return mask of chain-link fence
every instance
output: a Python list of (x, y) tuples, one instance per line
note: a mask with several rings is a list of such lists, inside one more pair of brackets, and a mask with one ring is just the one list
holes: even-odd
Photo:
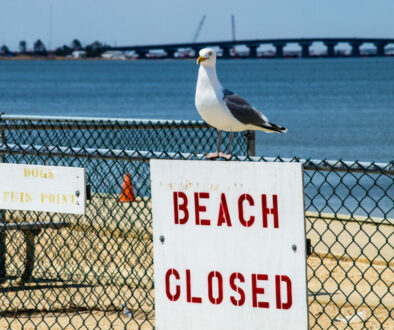
[[(114, 328), (151, 329), (155, 324), (149, 160), (153, 158), (178, 159), (204, 159), (203, 153), (216, 150), (217, 132), (200, 122), (151, 121), (132, 120), (101, 120), (2, 116), (0, 122), (0, 162), (86, 167), (90, 195), (85, 216), (6, 210), (0, 213), (0, 328)], [(305, 202), (307, 234), (310, 244), (310, 253), (307, 260), (309, 324), (312, 329), (345, 328), (394, 329), (393, 314), (394, 301), (392, 289), (393, 275), (394, 164), (369, 163), (252, 157), (254, 145), (254, 135), (239, 133), (234, 137), (234, 160), (247, 161), (302, 162), (304, 167)], [(132, 180), (134, 200), (122, 202), (120, 196), (124, 177), (128, 172)]]
[[(134, 150), (145, 150), (165, 152), (205, 153), (211, 151), (214, 145), (216, 148), (217, 132), (201, 121), (186, 121), (154, 120), (90, 118), (49, 117), (31, 116), (10, 116), (2, 115), (0, 117), (2, 136), (8, 144), (26, 145), (63, 146), (104, 149)], [(254, 132), (246, 132), (244, 133), (235, 133), (233, 141), (233, 153), (245, 156), (249, 150), (254, 156)], [(228, 144), (229, 135), (224, 133), (221, 147), (223, 151)]]

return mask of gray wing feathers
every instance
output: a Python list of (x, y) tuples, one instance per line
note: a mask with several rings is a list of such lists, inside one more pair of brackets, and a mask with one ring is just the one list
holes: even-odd
[(223, 100), (230, 111), (235, 118), (244, 124), (250, 124), (264, 128), (270, 130), (280, 132), (285, 132), (286, 129), (277, 125), (270, 123), (264, 115), (263, 115), (253, 107), (244, 99), (238, 95), (226, 89), (223, 91), (224, 95)]

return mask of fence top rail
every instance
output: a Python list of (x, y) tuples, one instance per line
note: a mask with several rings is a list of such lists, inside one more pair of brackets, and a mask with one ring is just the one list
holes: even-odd
[(52, 129), (61, 128), (65, 129), (70, 128), (68, 124), (79, 124), (74, 127), (79, 129), (84, 128), (97, 128), (102, 126), (105, 127), (116, 126), (118, 127), (123, 126), (141, 128), (151, 127), (152, 128), (191, 128), (195, 127), (202, 128), (206, 128), (211, 127), (203, 121), (195, 120), (165, 120), (130, 118), (80, 117), (58, 116), (19, 115), (12, 115), (0, 114), (0, 124), (8, 121), (17, 122), (21, 122), (20, 124), (10, 123), (5, 125), (7, 129), (29, 129), (33, 128), (40, 129)]
[[(0, 154), (10, 154), (44, 156), (76, 158), (102, 159), (113, 160), (139, 161), (146, 162), (152, 159), (193, 160), (202, 160), (206, 159), (204, 154), (173, 152), (127, 150), (96, 148), (65, 147), (57, 146), (26, 145), (0, 143)], [(273, 162), (293, 162), (302, 163), (305, 170), (333, 171), (338, 172), (355, 172), (375, 174), (383, 174), (391, 176), (394, 175), (394, 162), (383, 163), (369, 162), (334, 160), (321, 160), (294, 158), (271, 157), (241, 156), (234, 155), (232, 160), (241, 161), (252, 161), (256, 162), (260, 161)]]

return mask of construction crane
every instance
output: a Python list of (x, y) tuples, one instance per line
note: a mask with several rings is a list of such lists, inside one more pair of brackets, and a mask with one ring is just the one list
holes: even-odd
[(231, 16), (232, 30), (232, 41), (235, 41), (236, 40), (235, 31), (235, 22), (234, 15)]
[[(199, 35), (205, 20), (206, 16), (207, 15), (203, 15), (202, 19), (200, 21), (194, 36), (192, 42), (193, 43), (195, 43)], [(194, 50), (191, 48), (185, 48), (183, 52), (179, 52), (179, 56), (182, 57), (192, 57), (196, 55)]]
[(207, 15), (204, 15), (201, 20), (198, 26), (193, 39), (192, 42), (193, 43), (195, 43), (199, 35), (205, 20), (206, 16)]
[[(235, 22), (234, 15), (231, 16), (232, 33), (232, 40), (233, 42), (236, 41), (235, 30)], [(232, 52), (232, 55), (235, 56), (237, 55), (236, 46), (234, 45), (231, 52)]]

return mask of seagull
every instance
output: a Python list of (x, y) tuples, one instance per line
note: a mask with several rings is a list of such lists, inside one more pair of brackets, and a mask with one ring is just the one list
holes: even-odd
[[(218, 133), (218, 144), (216, 152), (207, 154), (205, 158), (214, 159), (221, 157), (227, 159), (231, 159), (231, 148), (233, 136), (233, 132), (249, 130), (260, 130), (269, 133), (286, 133), (287, 129), (273, 123), (269, 122), (268, 118), (261, 113), (244, 99), (237, 94), (227, 89), (223, 88), (218, 79), (216, 72), (216, 54), (214, 50), (210, 48), (201, 49), (196, 63), (200, 65), (198, 75), (195, 98), (195, 105), (202, 119), (211, 126), (217, 129)], [(230, 138), (228, 154), (220, 152), (220, 148), (222, 137), (222, 131), (226, 131), (230, 132)]]

